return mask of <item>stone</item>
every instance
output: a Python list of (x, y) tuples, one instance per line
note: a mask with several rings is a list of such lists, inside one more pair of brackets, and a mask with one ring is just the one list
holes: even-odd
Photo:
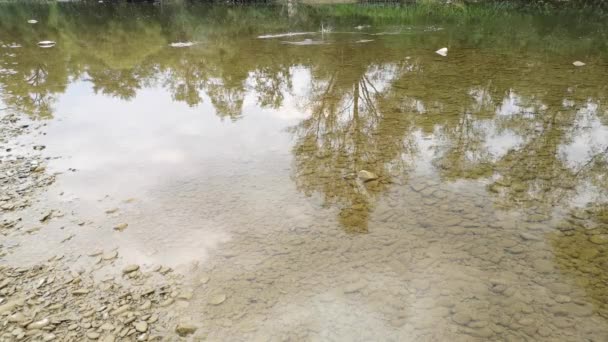
[(177, 334), (183, 337), (194, 333), (197, 329), (197, 327), (191, 324), (187, 323), (181, 323), (176, 326), (175, 331)]
[(358, 177), (364, 182), (366, 182), (378, 179), (379, 178), (376, 174), (366, 170), (362, 170), (358, 172)]
[(121, 315), (122, 314), (130, 310), (130, 305), (126, 304), (122, 306), (111, 312), (110, 311), (110, 315), (115, 316)]
[(117, 208), (113, 208), (106, 210), (105, 213), (108, 214), (112, 214), (117, 212), (120, 210)]
[(99, 333), (92, 331), (90, 331), (86, 333), (86, 337), (92, 340), (96, 340), (99, 339), (100, 335)]
[(113, 251), (103, 255), (102, 258), (104, 260), (110, 260), (114, 259), (118, 256), (118, 252), (117, 251)]
[(50, 320), (47, 318), (41, 320), (34, 322), (33, 322), (27, 325), (27, 329), (30, 330), (37, 329), (41, 329), (49, 325), (50, 324)]
[(219, 305), (223, 303), (226, 299), (227, 298), (225, 294), (216, 294), (210, 297), (209, 303), (213, 305)]
[(90, 291), (87, 289), (80, 289), (72, 291), (72, 294), (75, 295), (84, 295), (89, 293)]
[(608, 234), (596, 234), (598, 235), (593, 235), (588, 239), (593, 243), (602, 245), (603, 244), (608, 244)]
[(18, 312), (14, 314), (10, 316), (9, 315), (8, 322), (14, 323), (18, 323), (22, 322), (26, 320), (26, 318), (24, 314), (20, 312)]
[(124, 269), (123, 267), (122, 273), (125, 274), (131, 273), (136, 271), (139, 270), (140, 266), (135, 264), (130, 264), (132, 265), (127, 265)]
[(188, 300), (192, 299), (193, 295), (193, 291), (189, 290), (182, 290), (178, 296), (178, 299), (184, 300)]
[(126, 223), (123, 223), (119, 224), (113, 227), (113, 229), (117, 231), (121, 231), (125, 230), (128, 226), (128, 224)]
[(518, 235), (525, 241), (539, 241), (542, 240), (538, 237), (529, 233), (525, 232), (522, 232)]
[(137, 321), (139, 322), (135, 322), (133, 325), (138, 332), (142, 332), (142, 333), (147, 331), (148, 329), (148, 323), (144, 321)]
[(55, 339), (56, 337), (56, 335), (51, 333), (46, 333), (42, 335), (43, 342), (44, 341), (51, 341)]
[(107, 335), (102, 339), (102, 342), (115, 342), (116, 338), (115, 335), (111, 334)]

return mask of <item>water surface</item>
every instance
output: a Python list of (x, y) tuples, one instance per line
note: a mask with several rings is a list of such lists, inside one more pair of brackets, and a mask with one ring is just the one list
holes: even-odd
[[(66, 213), (33, 235), (16, 233), (8, 238), (16, 247), (2, 261), (11, 264), (37, 263), (60, 251), (77, 259), (91, 249), (120, 249), (121, 263), (164, 264), (186, 272), (194, 279), (209, 276), (211, 281), (197, 288), (192, 304), (177, 311), (202, 323), (198, 334), (213, 340), (264, 340), (558, 341), (608, 340), (608, 213), (606, 168), (608, 145), (606, 34), (592, 22), (523, 14), (494, 21), (377, 22), (365, 16), (333, 17), (308, 8), (264, 7), (212, 7), (87, 5), (64, 3), (51, 5), (2, 5), (0, 28), (0, 105), (43, 126), (39, 131), (6, 143), (14, 148), (31, 141), (45, 145), (49, 172), (59, 172), (57, 182), (41, 195), (25, 217), (24, 226), (35, 226), (42, 213), (52, 208)], [(380, 179), (365, 183), (356, 177), (360, 169), (374, 172)], [(220, 306), (209, 305), (208, 297), (223, 292), (228, 299)], [(55, 47), (43, 49), (36, 44), (43, 39), (56, 41)], [(111, 228), (124, 221), (130, 225), (121, 233)], [(170, 47), (175, 42), (193, 42), (192, 47)], [(433, 52), (448, 46), (447, 58)], [(575, 60), (585, 61), (585, 67), (572, 66)]]

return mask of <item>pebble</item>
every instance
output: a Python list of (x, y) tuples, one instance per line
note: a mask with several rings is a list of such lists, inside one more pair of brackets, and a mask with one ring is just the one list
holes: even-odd
[(213, 305), (219, 305), (223, 303), (226, 299), (227, 298), (225, 294), (218, 294), (214, 295), (210, 298), (209, 303)]
[(122, 271), (123, 274), (127, 274), (139, 270), (140, 266), (135, 264), (130, 264), (132, 265), (127, 265)]
[(177, 334), (183, 337), (194, 333), (197, 329), (197, 327), (191, 324), (187, 323), (181, 323), (176, 326), (175, 331)]
[(608, 244), (608, 234), (599, 234), (595, 235), (592, 235), (589, 240), (593, 243), (602, 245), (603, 244)]
[(114, 342), (116, 339), (115, 335), (111, 334), (107, 335), (102, 339), (102, 342)]
[(366, 170), (362, 170), (358, 172), (358, 177), (364, 182), (366, 182), (378, 179), (380, 177), (374, 173)]
[(117, 231), (121, 231), (125, 230), (128, 226), (128, 224), (126, 223), (123, 223), (119, 224), (113, 227), (113, 229)]
[(113, 325), (109, 323), (104, 323), (104, 324), (100, 326), (101, 331), (102, 330), (111, 331), (115, 329), (114, 325)]
[(521, 232), (519, 235), (521, 239), (525, 240), (526, 241), (539, 241), (542, 240), (538, 237), (529, 233), (525, 232)]
[(138, 332), (146, 332), (148, 329), (148, 323), (144, 321), (138, 321), (140, 322), (135, 322), (133, 325)]
[(178, 296), (178, 299), (184, 300), (188, 300), (192, 299), (193, 295), (193, 291), (189, 290), (182, 290)]
[(72, 294), (75, 295), (84, 295), (89, 293), (90, 291), (87, 289), (80, 289), (72, 291)]
[(18, 312), (14, 314), (10, 316), (9, 315), (8, 322), (17, 323), (22, 322), (26, 320), (26, 318), (24, 314), (20, 312)]
[(37, 329), (41, 329), (49, 325), (50, 324), (50, 320), (47, 318), (28, 324), (26, 329), (30, 330)]
[(102, 257), (103, 260), (110, 260), (114, 259), (118, 256), (118, 252), (117, 251), (113, 251), (107, 254), (104, 254)]
[(92, 331), (86, 333), (87, 338), (91, 339), (92, 340), (97, 340), (100, 336), (100, 334), (96, 332)]
[(55, 339), (56, 337), (56, 335), (51, 333), (46, 333), (42, 335), (43, 342), (44, 341), (51, 341)]

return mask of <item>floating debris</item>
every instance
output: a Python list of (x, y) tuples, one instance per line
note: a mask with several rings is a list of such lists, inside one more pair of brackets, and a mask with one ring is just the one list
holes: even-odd
[(44, 41), (42, 41), (38, 42), (38, 46), (42, 48), (50, 48), (55, 46), (56, 44), (56, 42), (48, 40)]
[(357, 30), (362, 30), (364, 29), (372, 27), (369, 25), (359, 25), (354, 28)]
[(398, 35), (403, 33), (401, 32), (377, 32), (379, 33), (374, 33), (370, 35), (376, 36), (389, 35)]
[(289, 41), (281, 41), (282, 44), (295, 45), (299, 46), (318, 45), (322, 45), (327, 44), (327, 42), (319, 40), (306, 39), (302, 41), (297, 41), (293, 42)]
[(196, 44), (193, 42), (177, 42), (169, 44), (170, 47), (179, 48), (190, 47)]
[(447, 47), (443, 47), (445, 48), (442, 48), (436, 51), (436, 53), (444, 57), (446, 57), (448, 52), (448, 48)]
[(27, 21), (29, 24), (34, 24), (38, 23), (38, 21), (34, 19), (31, 19)]
[(291, 37), (295, 36), (308, 35), (315, 34), (315, 32), (294, 32), (290, 33), (272, 34), (258, 36), (257, 38), (260, 39), (269, 39), (276, 38)]
[(372, 42), (375, 40), (369, 39), (364, 39), (356, 41), (356, 43), (365, 43)]
[(586, 65), (587, 64), (581, 61), (576, 61), (572, 63), (573, 65), (577, 67), (581, 67)]

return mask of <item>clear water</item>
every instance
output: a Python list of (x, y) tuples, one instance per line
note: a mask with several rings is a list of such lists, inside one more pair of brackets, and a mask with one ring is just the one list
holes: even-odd
[[(50, 5), (0, 5), (0, 106), (28, 117), (42, 128), (9, 144), (17, 149), (22, 142), (45, 144), (49, 172), (59, 172), (56, 183), (38, 197), (24, 217), (24, 227), (36, 226), (43, 212), (53, 209), (66, 213), (33, 235), (17, 232), (2, 239), (16, 246), (1, 262), (8, 264), (32, 264), (61, 252), (77, 263), (90, 262), (81, 256), (93, 249), (120, 250), (120, 264), (169, 265), (196, 279), (209, 276), (210, 282), (196, 289), (192, 304), (175, 313), (195, 319), (209, 340), (590, 341), (608, 341), (608, 180), (606, 170), (608, 145), (607, 74), (605, 27), (589, 22), (528, 14), (475, 21), (390, 22), (363, 16), (322, 15), (323, 11), (280, 7), (215, 7), (87, 5), (63, 3)], [(380, 179), (364, 183), (356, 175), (361, 170), (373, 171)], [(208, 298), (217, 292), (228, 295), (223, 305), (209, 305)], [(43, 39), (56, 41), (55, 47), (43, 49), (36, 44)], [(111, 228), (122, 222), (130, 224), (122, 233)], [(170, 47), (175, 42), (195, 42), (190, 47)], [(434, 52), (448, 46), (447, 58)], [(583, 67), (572, 66), (577, 59), (586, 63)]]

